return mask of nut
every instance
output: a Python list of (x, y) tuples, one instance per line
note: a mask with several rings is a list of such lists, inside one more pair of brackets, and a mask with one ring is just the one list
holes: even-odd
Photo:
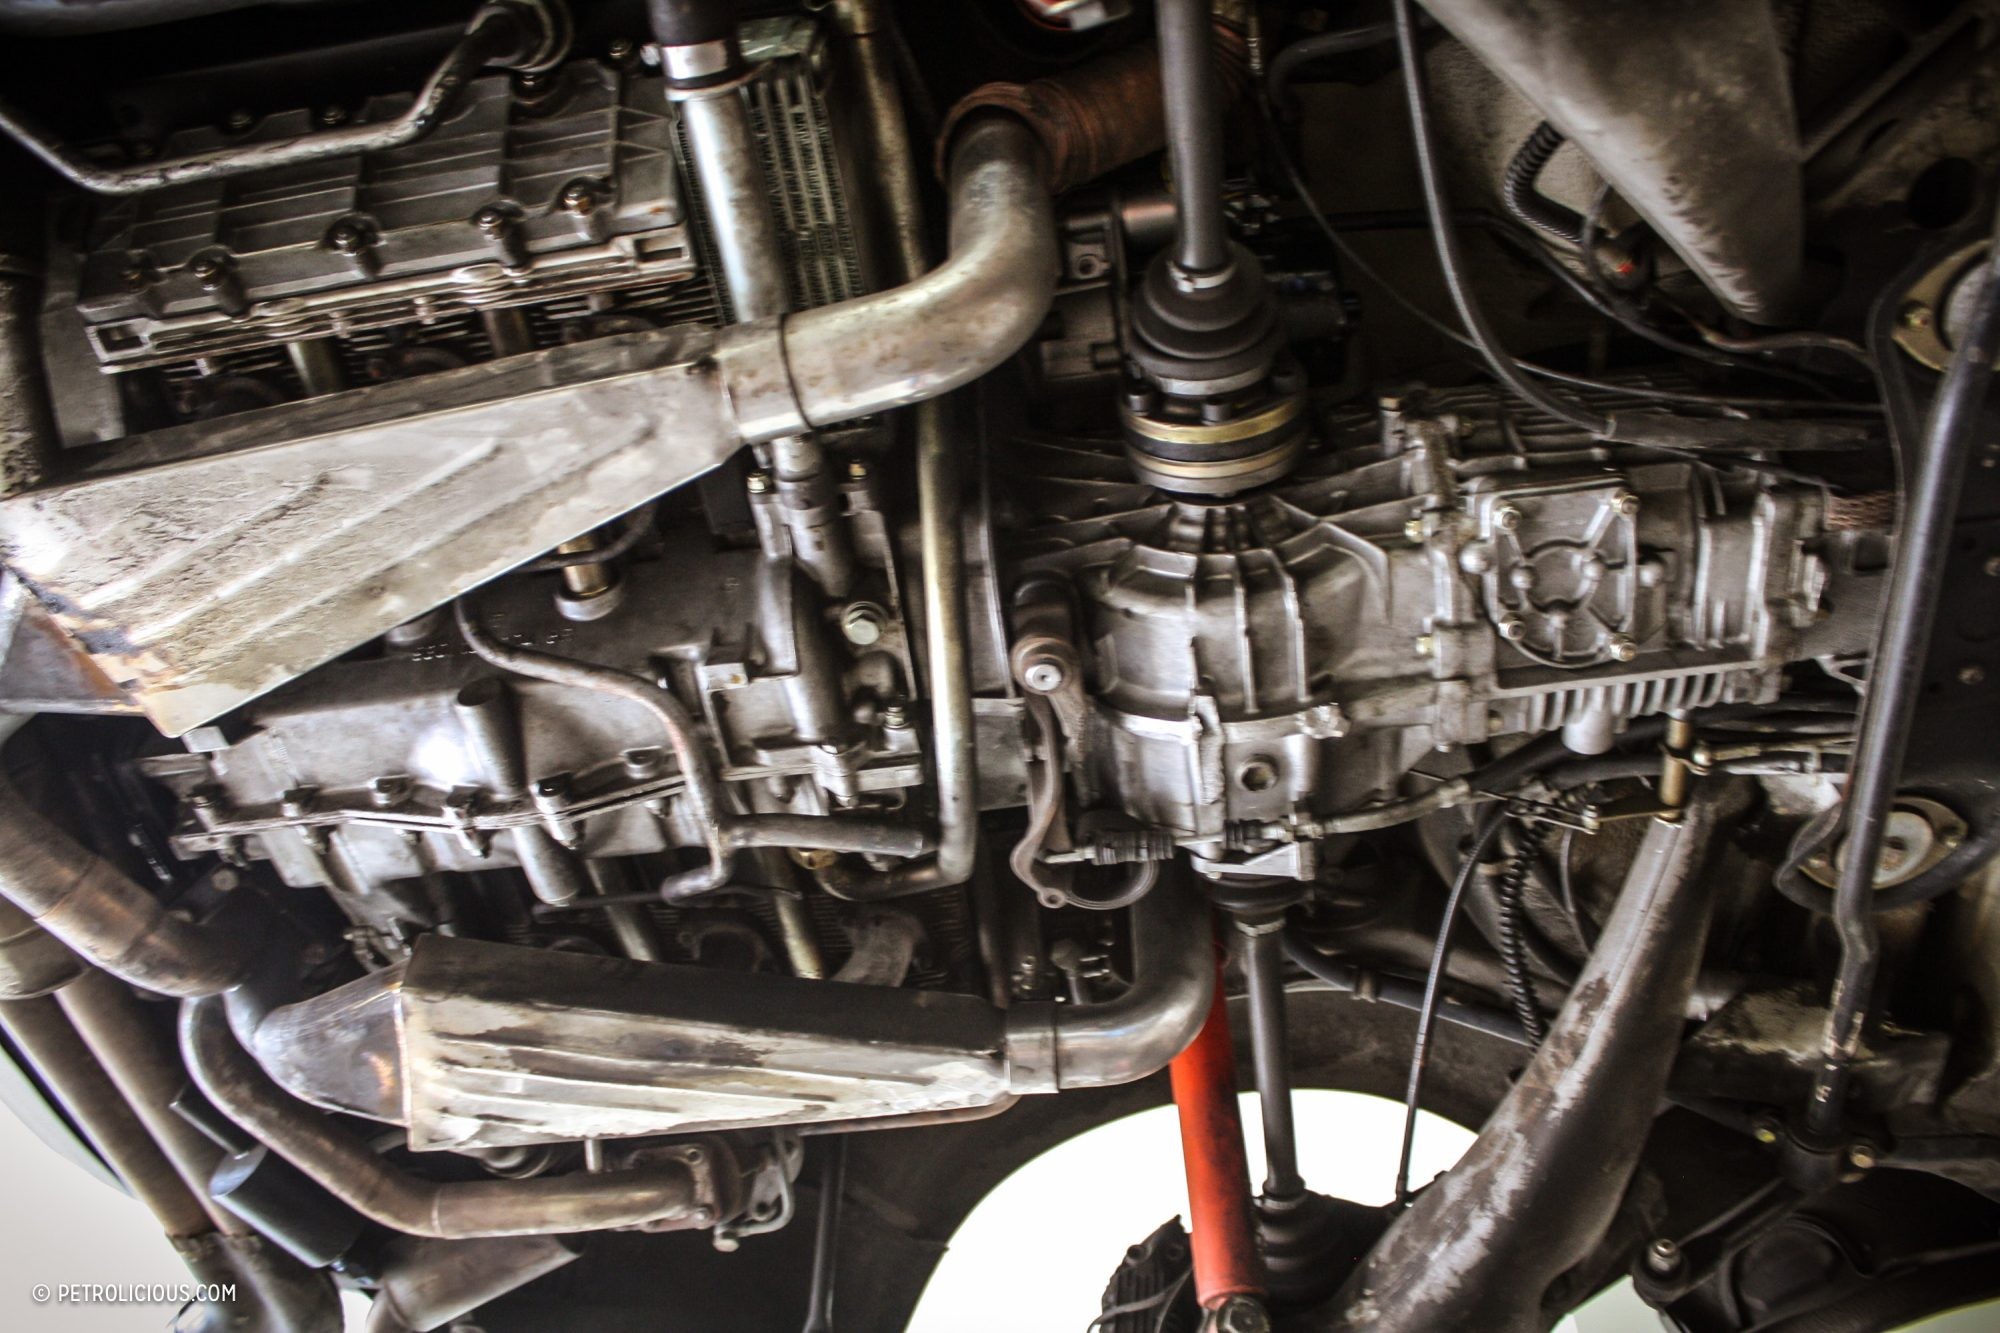
[(772, 485), (772, 480), (769, 473), (762, 471), (751, 471), (746, 478), (746, 490), (753, 495), (762, 495), (770, 492)]
[(1629, 662), (1635, 659), (1639, 653), (1638, 647), (1629, 637), (1622, 635), (1613, 635), (1607, 646), (1607, 653), (1614, 660), (1620, 662)]
[(1622, 516), (1630, 517), (1636, 515), (1640, 508), (1639, 497), (1633, 493), (1622, 489), (1613, 493), (1609, 503), (1614, 512)]
[(565, 211), (577, 216), (586, 216), (595, 210), (600, 201), (598, 190), (590, 182), (576, 181), (566, 186), (561, 193), (559, 203)]
[(496, 235), (506, 230), (510, 221), (508, 213), (497, 205), (488, 204), (478, 209), (471, 218), (472, 225), (483, 234), (490, 236)]
[(1680, 1267), (1682, 1260), (1681, 1252), (1677, 1243), (1668, 1238), (1658, 1238), (1649, 1243), (1645, 1252), (1644, 1262), (1647, 1268), (1656, 1274), (1665, 1275), (1673, 1273)]
[(1519, 616), (1510, 614), (1502, 617), (1497, 626), (1497, 630), (1502, 638), (1510, 642), (1519, 642), (1527, 636), (1527, 626)]
[(1065, 683), (1066, 673), (1062, 665), (1054, 660), (1045, 659), (1029, 664), (1022, 672), (1023, 683), (1030, 689), (1040, 693), (1049, 693), (1059, 688)]
[(1502, 504), (1492, 511), (1491, 519), (1493, 527), (1499, 531), (1510, 532), (1518, 530), (1522, 522), (1523, 516), (1520, 510), (1512, 504)]

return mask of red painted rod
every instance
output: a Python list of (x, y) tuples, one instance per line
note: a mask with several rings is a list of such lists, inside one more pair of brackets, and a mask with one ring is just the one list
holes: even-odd
[(1194, 1281), (1200, 1306), (1213, 1310), (1233, 1295), (1262, 1295), (1264, 1287), (1263, 1269), (1254, 1238), (1251, 1189), (1239, 1114), (1235, 1068), (1225, 999), (1218, 979), (1214, 1003), (1196, 1039), (1170, 1066), (1171, 1089), (1178, 1109), (1189, 1198)]

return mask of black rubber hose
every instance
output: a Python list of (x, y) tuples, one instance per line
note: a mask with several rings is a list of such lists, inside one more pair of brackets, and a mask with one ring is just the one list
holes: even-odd
[(1503, 177), (1502, 199), (1508, 213), (1517, 220), (1571, 246), (1582, 247), (1583, 219), (1579, 213), (1546, 197), (1537, 188), (1538, 177), (1567, 137), (1547, 121), (1538, 125), (1510, 160)]

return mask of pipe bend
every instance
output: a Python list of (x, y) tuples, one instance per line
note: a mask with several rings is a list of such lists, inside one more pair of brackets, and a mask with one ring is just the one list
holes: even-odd
[[(1172, 874), (1131, 909), (1135, 978), (1125, 994), (1107, 1003), (1075, 1006), (1021, 1005), (1008, 1012), (1010, 1055), (1028, 1055), (1030, 1064), (1047, 1063), (1045, 1089), (1060, 1090), (1114, 1086), (1134, 1082), (1160, 1070), (1187, 1047), (1201, 1030), (1214, 996), (1216, 977), (1208, 905), (1187, 875)], [(1033, 1051), (1042, 1039), (1048, 1042), (1046, 1052)]]
[(191, 1078), (210, 1101), (239, 1126), (358, 1212), (381, 1225), (413, 1235), (444, 1239), (560, 1234), (642, 1225), (706, 1226), (717, 1220), (692, 1170), (683, 1163), (612, 1172), (520, 1180), (434, 1181), (414, 1176), (383, 1161), (349, 1131), (284, 1094), (236, 1041), (219, 998), (188, 1001), (180, 1013), (180, 1046)]
[(1037, 331), (1052, 304), (1059, 267), (1053, 210), (1040, 143), (1024, 124), (997, 114), (968, 123), (956, 136), (950, 171), (950, 258), (926, 275), (897, 288), (788, 316), (780, 340), (799, 416), (810, 426), (821, 427), (937, 397), (988, 373), (1016, 352)]
[(243, 981), (251, 964), (247, 951), (237, 950), (223, 930), (194, 923), (168, 913), (160, 902), (102, 858), (82, 847), (30, 805), (10, 781), (0, 776), (0, 895), (13, 903), (41, 929), (114, 976), (147, 990), (183, 997), (217, 994)]

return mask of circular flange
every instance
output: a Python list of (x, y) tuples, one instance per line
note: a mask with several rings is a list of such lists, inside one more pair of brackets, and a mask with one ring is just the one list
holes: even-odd
[(1276, 480), (1294, 468), (1306, 444), (1305, 399), (1297, 394), (1283, 396), (1249, 412), (1220, 421), (1178, 420), (1125, 407), (1122, 412), (1127, 454), (1141, 480), (1162, 490), (1187, 494), (1227, 496)]

